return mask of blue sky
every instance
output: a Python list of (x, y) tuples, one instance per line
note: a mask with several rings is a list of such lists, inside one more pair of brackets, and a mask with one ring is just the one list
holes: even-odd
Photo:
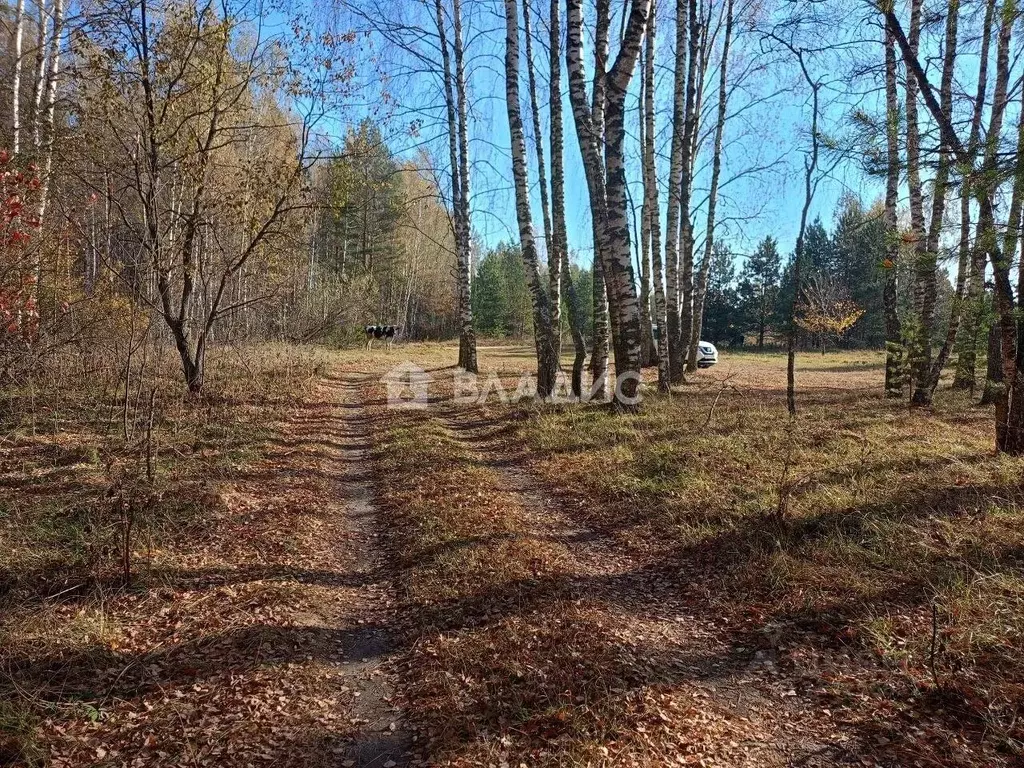
[[(761, 30), (766, 27), (763, 6), (746, 5), (747, 15), (758, 27), (738, 22), (729, 76), (740, 85), (730, 97), (716, 235), (742, 258), (766, 235), (777, 237), (784, 252), (793, 250), (803, 199), (803, 161), (809, 141), (809, 91), (789, 56), (767, 50)], [(485, 245), (517, 239), (503, 74), (504, 38), (503, 5), (495, 0), (464, 1), (471, 110), (472, 206), (474, 230)], [(378, 67), (393, 78), (384, 85), (396, 100), (391, 106), (372, 101), (365, 109), (379, 117), (393, 146), (411, 156), (425, 147), (433, 154), (444, 190), (448, 172), (445, 127), (439, 80), (430, 69), (437, 64), (431, 0), (385, 4), (391, 21), (402, 22), (401, 40), (406, 50), (385, 43), (378, 35), (369, 39), (364, 53), (372, 54)], [(857, 107), (877, 116), (882, 110), (880, 73), (854, 78), (850, 72), (881, 59), (880, 28), (848, 15), (829, 42), (838, 49), (813, 57), (811, 70), (823, 80), (821, 129), (830, 136), (844, 136), (854, 127), (849, 113)], [(562, 99), (566, 131), (565, 156), (567, 221), (571, 248), (583, 265), (592, 258), (589, 205), (568, 97)], [(843, 194), (853, 193), (869, 204), (885, 192), (879, 179), (868, 177), (854, 161), (845, 161), (819, 183), (810, 218), (818, 216), (830, 227), (837, 202)], [(659, 173), (664, 207), (671, 106), (672, 3), (662, 2), (656, 72), (657, 81)], [(639, 206), (641, 195), (635, 118), (627, 121), (627, 155), (633, 201)], [(534, 42), (547, 161), (546, 45)], [(524, 103), (535, 228), (542, 235), (532, 132)], [(703, 129), (710, 134), (717, 95), (717, 49), (707, 79), (707, 116)], [(699, 163), (694, 198), (704, 200), (709, 179), (710, 135)], [(534, 37), (546, 39), (547, 0), (541, 0), (541, 15), (534, 11)], [(977, 64), (967, 56), (961, 77), (969, 89)], [(639, 81), (635, 76), (626, 109), (636, 112)], [(694, 217), (698, 240), (704, 239), (704, 207)], [(407, 128), (413, 119), (421, 122), (415, 137)], [(377, 93), (378, 83), (368, 77), (367, 91)], [(526, 70), (521, 71), (521, 92), (526, 97)]]

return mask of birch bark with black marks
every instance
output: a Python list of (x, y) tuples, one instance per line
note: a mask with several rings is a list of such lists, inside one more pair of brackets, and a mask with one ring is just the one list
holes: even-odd
[(11, 87), (12, 91), (12, 104), (11, 108), (12, 124), (12, 148), (13, 154), (16, 158), (20, 151), (20, 138), (21, 130), (20, 113), (21, 91), (21, 77), (23, 56), (24, 14), (25, 0), (17, 0), (15, 8), (14, 31), (14, 64)]
[(655, 141), (656, 131), (654, 66), (656, 43), (656, 4), (651, 7), (646, 40), (645, 77), (642, 98), (645, 141), (643, 147), (645, 206), (649, 226), (654, 298), (654, 319), (659, 331), (656, 342), (658, 359), (658, 387), (661, 392), (669, 392), (671, 385), (669, 365), (669, 340), (667, 332), (667, 308), (660, 238), (661, 229), (659, 196), (655, 152)]
[[(911, 234), (913, 245), (913, 264), (914, 286), (912, 294), (915, 319), (909, 335), (909, 347), (912, 384), (912, 402), (919, 403), (920, 397), (916, 391), (922, 384), (926, 384), (931, 362), (931, 318), (925, 314), (922, 299), (922, 274), (928, 262), (927, 249), (927, 234), (924, 215), (922, 183), (920, 169), (920, 135), (918, 115), (918, 86), (915, 74), (907, 68), (905, 91), (906, 139), (906, 162)], [(917, 55), (919, 44), (923, 0), (911, 0), (910, 24), (908, 34), (908, 41), (913, 54)]]
[[(435, 0), (434, 7), (442, 65), (441, 77), (445, 101), (449, 160), (451, 170), (452, 224), (456, 256), (457, 301), (460, 323), (460, 343), (457, 366), (475, 374), (475, 339), (472, 335), (472, 315), (468, 260), (464, 260), (463, 242), (466, 238), (464, 232), (462, 175), (461, 171), (458, 108), (455, 92), (451, 50), (449, 44), (442, 0)], [(467, 325), (470, 338), (466, 338)]]
[(898, 310), (899, 299), (898, 294), (899, 231), (897, 217), (900, 169), (899, 146), (899, 108), (897, 88), (897, 63), (892, 34), (887, 29), (885, 36), (886, 141), (887, 147), (886, 189), (884, 208), (884, 226), (885, 252), (883, 294), (886, 341), (885, 393), (886, 398), (902, 398), (904, 379), (904, 348), (901, 323)]
[(556, 361), (561, 361), (561, 264), (556, 251), (552, 252), (554, 237), (545, 160), (543, 146), (536, 82), (533, 59), (532, 35), (529, 0), (523, 0), (524, 37), (527, 68), (529, 97), (534, 135), (545, 242), (547, 246), (548, 288), (548, 304), (550, 309), (551, 341)]
[(519, 60), (519, 32), (517, 0), (505, 0), (506, 37), (505, 67), (507, 116), (509, 125), (517, 220), (523, 259), (532, 300), (538, 368), (537, 379), (537, 393), (541, 398), (550, 396), (555, 389), (558, 367), (558, 360), (554, 340), (557, 330), (552, 328), (549, 295), (542, 282), (535, 235), (531, 217), (525, 142), (521, 113), (518, 76)]
[(47, 48), (46, 44), (50, 18), (48, 13), (46, 0), (38, 0), (38, 11), (34, 79), (31, 120), (33, 133), (33, 145), (37, 153), (42, 145), (42, 126), (43, 104), (47, 66)]
[(617, 392), (617, 406), (629, 410), (639, 382), (640, 345), (640, 315), (631, 257), (625, 182), (624, 145), (625, 98), (638, 58), (651, 0), (633, 0), (619, 52), (610, 70), (604, 72), (609, 21), (609, 3), (599, 1), (596, 27), (594, 96), (592, 105), (587, 103), (585, 74), (582, 62), (582, 9), (580, 0), (567, 0), (568, 35), (566, 55), (569, 74), (570, 94), (591, 201), (592, 217), (595, 223), (595, 269), (602, 268), (610, 310), (609, 316), (616, 357), (616, 370), (623, 384)]
[(461, 0), (452, 0), (453, 14), (453, 43), (455, 64), (458, 128), (460, 193), (459, 215), (461, 234), (461, 240), (457, 243), (459, 279), (459, 293), (462, 300), (459, 308), (460, 318), (460, 341), (459, 366), (471, 373), (478, 373), (478, 366), (475, 333), (473, 328), (472, 297), (471, 238), (469, 155), (467, 89), (464, 59), (464, 46), (461, 10)]
[(53, 150), (55, 139), (55, 111), (58, 85), (61, 72), (62, 49), (65, 15), (65, 7), (64, 0), (54, 0), (53, 9), (53, 28), (50, 40), (44, 91), (45, 95), (43, 108), (40, 121), (40, 131), (41, 143), (39, 147), (42, 164), (42, 173), (38, 220), (42, 222), (47, 208), (50, 185), (50, 176), (53, 164)]
[(633, 0), (625, 33), (614, 63), (604, 79), (606, 88), (605, 131), (607, 256), (605, 260), (605, 276), (608, 286), (618, 385), (616, 389), (616, 404), (620, 409), (632, 410), (640, 381), (641, 359), (641, 315), (632, 262), (628, 214), (624, 147), (625, 137), (625, 102), (628, 89), (636, 67), (652, 0)]
[[(646, 55), (641, 55), (640, 84), (637, 102), (638, 114), (638, 135), (641, 159), (641, 182), (644, 193), (641, 205), (640, 246), (638, 253), (640, 280), (641, 326), (642, 334), (642, 366), (647, 367), (657, 364), (657, 350), (653, 334), (652, 320), (651, 283), (651, 255), (652, 229), (651, 212), (647, 192), (649, 185), (647, 173), (647, 166), (643, 159), (648, 141), (646, 129), (645, 112), (645, 96), (647, 85)], [(646, 37), (649, 41), (650, 26)]]
[[(581, 153), (591, 212), (593, 240), (593, 292), (590, 298), (593, 304), (593, 334), (590, 367), (593, 379), (591, 396), (596, 399), (605, 399), (607, 395), (608, 351), (608, 309), (601, 254), (605, 248), (605, 198), (603, 146), (603, 125), (599, 125), (587, 94), (586, 73), (582, 55), (583, 19), (582, 0), (566, 0), (566, 61), (570, 101)], [(595, 105), (599, 78), (595, 73)]]
[[(957, 359), (953, 383), (953, 389), (973, 391), (975, 384), (978, 339), (985, 303), (984, 275), (986, 263), (983, 251), (971, 246), (971, 198), (970, 179), (965, 177), (961, 191), (960, 253), (959, 260), (968, 262), (968, 274), (962, 312), (962, 330), (958, 330)], [(981, 128), (987, 95), (989, 55), (996, 4), (994, 0), (987, 0), (981, 35), (977, 85), (969, 136), (966, 149), (970, 166), (974, 164), (980, 142)]]
[(728, 92), (727, 85), (728, 64), (733, 26), (733, 0), (727, 0), (725, 14), (725, 26), (719, 76), (718, 103), (713, 147), (712, 170), (708, 200), (704, 249), (701, 266), (695, 282), (693, 296), (693, 320), (687, 357), (687, 369), (694, 372), (697, 368), (697, 354), (703, 323), (704, 309), (713, 251), (716, 220), (717, 197), (722, 163), (722, 145), (727, 113)]
[(689, 30), (688, 40), (689, 46), (687, 69), (681, 179), (680, 183), (679, 286), (679, 325), (677, 333), (670, 341), (670, 360), (673, 383), (684, 380), (686, 358), (693, 321), (693, 250), (694, 241), (690, 211), (693, 177), (694, 144), (697, 128), (697, 116), (700, 106), (697, 102), (698, 78), (703, 79), (703, 75), (700, 71), (700, 21), (697, 15), (697, 0), (689, 0)]
[(685, 132), (687, 80), (686, 56), (688, 35), (688, 0), (676, 0), (676, 24), (673, 90), (672, 130), (669, 167), (665, 238), (666, 305), (667, 327), (661, 331), (669, 346), (671, 376), (674, 381), (678, 365), (678, 340), (680, 326), (679, 291), (680, 219), (683, 213), (681, 197), (683, 166), (683, 147)]
[(549, 258), (557, 258), (561, 271), (561, 276), (569, 312), (569, 323), (574, 346), (574, 357), (571, 386), (574, 397), (581, 398), (583, 393), (582, 375), (586, 357), (586, 342), (584, 334), (584, 318), (580, 302), (570, 271), (568, 255), (568, 240), (565, 214), (564, 169), (564, 137), (561, 84), (561, 43), (560, 0), (551, 0), (549, 23), (549, 98), (550, 120), (551, 188), (552, 242), (549, 248)]

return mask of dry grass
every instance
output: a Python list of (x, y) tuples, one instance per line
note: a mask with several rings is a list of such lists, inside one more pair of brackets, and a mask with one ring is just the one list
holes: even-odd
[[(143, 386), (133, 390), (126, 442), (117, 379), (84, 376), (74, 361), (7, 398), (0, 471), (0, 764), (304, 764), (329, 763), (347, 732), (330, 692), (338, 633), (329, 604), (338, 600), (336, 523), (319, 507), (332, 488), (319, 433), (330, 416), (311, 391), (326, 358), (336, 372), (379, 372), (408, 359), (432, 371), (431, 407), (425, 411), (387, 410), (382, 383), (365, 388), (381, 524), (401, 593), (402, 700), (432, 764), (781, 766), (804, 758), (809, 765), (1012, 766), (1022, 759), (1019, 708), (1024, 696), (1024, 462), (992, 454), (991, 413), (945, 390), (929, 413), (881, 398), (881, 357), (873, 353), (836, 353), (799, 359), (800, 417), (785, 417), (783, 359), (777, 355), (729, 354), (667, 398), (649, 397), (639, 416), (617, 417), (600, 406), (452, 403), (452, 345), (427, 344), (329, 354), (277, 348), (227, 352), (214, 363), (210, 396), (199, 404), (181, 399), (173, 366), (150, 358)], [(498, 374), (509, 392), (534, 362), (529, 346), (480, 345), (481, 369)], [(144, 443), (149, 388), (157, 388), (155, 483), (145, 479)], [(131, 588), (122, 585), (120, 537), (124, 502), (134, 506)]]
[[(126, 412), (118, 365), (86, 374), (87, 360), (68, 357), (55, 361), (25, 389), (7, 392), (0, 457), (0, 720), (0, 765), (83, 764), (102, 761), (112, 744), (145, 746), (153, 759), (175, 753), (155, 724), (147, 737), (139, 715), (126, 712), (120, 702), (138, 695), (154, 708), (153, 690), (204, 678), (203, 648), (213, 648), (235, 620), (218, 608), (218, 586), (205, 577), (229, 570), (238, 563), (239, 521), (224, 489), (265, 454), (270, 419), (306, 396), (322, 364), (322, 355), (278, 346), (255, 349), (227, 349), (211, 359), (208, 394), (200, 401), (186, 399), (173, 358), (151, 349), (145, 368), (136, 367)], [(245, 585), (237, 599), (252, 608), (289, 599)], [(94, 753), (87, 732), (101, 725), (123, 735), (99, 740)], [(147, 441), (150, 391), (156, 391), (152, 439)], [(152, 456), (153, 480), (146, 478), (147, 442)], [(126, 548), (132, 581), (125, 584)]]
[[(598, 407), (487, 406), (469, 409), (504, 431), (507, 455), (527, 454), (520, 460), (583, 526), (607, 538), (656, 582), (693, 599), (698, 617), (720, 624), (738, 659), (760, 648), (818, 703), (836, 712), (857, 753), (909, 765), (1009, 765), (1023, 755), (1019, 705), (1024, 699), (1024, 461), (993, 455), (991, 413), (944, 389), (933, 410), (921, 413), (882, 398), (882, 356), (865, 352), (802, 356), (798, 369), (800, 416), (791, 423), (784, 414), (784, 359), (777, 355), (725, 354), (719, 367), (696, 374), (670, 398), (649, 397), (640, 416), (623, 418)], [(473, 493), (500, 500), (500, 475), (483, 475), (443, 425), (455, 417), (444, 382), (433, 389), (435, 417), (382, 415), (378, 459), (396, 481), (384, 497), (399, 529), (416, 601), (429, 603), (432, 595), (454, 600), (462, 613), (431, 612), (440, 617), (420, 638), (432, 655), (423, 667), (451, 681), (448, 687), (417, 682), (411, 690), (449, 718), (438, 754), (470, 761), (484, 754), (515, 757), (554, 740), (547, 761), (604, 759), (586, 746), (615, 744), (610, 762), (628, 763), (619, 732), (630, 724), (626, 706), (612, 706), (618, 720), (596, 705), (581, 711), (572, 698), (589, 696), (595, 681), (573, 666), (572, 658), (592, 658), (627, 690), (650, 693), (652, 677), (616, 673), (616, 658), (631, 656), (630, 642), (609, 637), (591, 625), (631, 618), (592, 604), (566, 606), (549, 578), (523, 598), (522, 569), (536, 553), (473, 543), (494, 536), (530, 535), (528, 514), (477, 517)], [(500, 373), (511, 390), (518, 371), (532, 369), (530, 348), (482, 346), (481, 368)], [(451, 362), (451, 352), (410, 346), (373, 365), (409, 358), (430, 369)], [(547, 730), (535, 724), (564, 705), (564, 726)], [(481, 608), (481, 591), (489, 600), (517, 602), (515, 611)], [(428, 566), (421, 553), (442, 546), (444, 567)], [(465, 622), (465, 604), (472, 603), (479, 628)], [(693, 692), (677, 679), (672, 688), (684, 699)], [(566, 694), (561, 699), (543, 681)]]

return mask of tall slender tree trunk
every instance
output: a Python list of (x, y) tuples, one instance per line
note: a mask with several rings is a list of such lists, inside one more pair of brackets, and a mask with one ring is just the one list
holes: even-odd
[[(981, 184), (977, 192), (979, 200), (979, 229), (976, 239), (988, 255), (992, 268), (1000, 338), (1000, 350), (1003, 368), (1003, 382), (996, 398), (996, 444), (998, 450), (1015, 455), (1024, 454), (1024, 345), (1019, 335), (1024, 329), (1024, 321), (1019, 316), (1010, 272), (1016, 253), (1002, 250), (998, 238), (993, 208), (998, 182), (998, 161), (1001, 130), (1007, 104), (1010, 69), (1010, 45), (1014, 23), (1017, 17), (1014, 0), (1007, 0), (1002, 8), (997, 46), (996, 71), (989, 128), (985, 140), (984, 158), (980, 175)], [(1021, 287), (1022, 270), (1018, 275), (1017, 292)], [(1016, 238), (1012, 242), (1016, 250)]]
[(467, 89), (464, 59), (464, 49), (461, 14), (461, 0), (452, 0), (453, 12), (453, 42), (456, 74), (460, 191), (459, 199), (460, 207), (459, 215), (461, 234), (461, 241), (457, 243), (459, 278), (461, 302), (460, 311), (460, 341), (459, 366), (469, 372), (476, 373), (478, 369), (477, 353), (472, 311), (472, 275), (471, 252), (472, 231), (470, 213), (470, 189), (469, 166)]
[(568, 242), (565, 211), (563, 146), (564, 145), (561, 82), (561, 45), (560, 0), (551, 0), (549, 26), (549, 101), (550, 117), (552, 245), (549, 249), (549, 258), (558, 258), (569, 312), (570, 328), (574, 346), (574, 359), (572, 373), (572, 392), (575, 397), (581, 398), (583, 393), (582, 375), (586, 357), (586, 342), (584, 334), (584, 318), (579, 298), (571, 276), (568, 255)]
[(805, 193), (796, 245), (793, 272), (794, 291), (790, 308), (787, 338), (787, 407), (791, 417), (795, 417), (797, 412), (795, 393), (795, 366), (798, 329), (796, 321), (797, 311), (802, 291), (802, 264), (804, 255), (807, 220), (814, 193), (814, 175), (817, 169), (819, 150), (818, 122), (819, 116), (819, 96), (820, 82), (812, 79), (807, 69), (801, 53), (797, 52), (797, 56), (804, 79), (810, 87), (812, 97), (811, 150), (805, 162)]
[[(957, 361), (953, 384), (954, 389), (973, 391), (975, 385), (977, 346), (985, 303), (984, 276), (986, 265), (984, 252), (980, 249), (972, 247), (970, 239), (970, 202), (971, 198), (970, 179), (966, 178), (961, 193), (960, 260), (969, 259), (969, 274), (967, 279), (966, 296), (962, 312), (962, 331), (958, 332)], [(994, 0), (986, 0), (985, 14), (982, 28), (976, 94), (967, 147), (967, 151), (972, 167), (976, 157), (980, 141), (981, 126), (985, 107), (988, 79), (989, 55), (996, 4)]]
[(40, 191), (37, 220), (43, 222), (48, 203), (53, 159), (53, 150), (55, 139), (55, 107), (60, 70), (65, 11), (64, 0), (54, 0), (53, 11), (53, 27), (48, 58), (48, 65), (45, 83), (45, 107), (41, 119), (42, 182)]
[(697, 15), (697, 0), (688, 0), (689, 32), (689, 50), (687, 68), (684, 130), (681, 162), (682, 166), (680, 186), (679, 285), (679, 325), (676, 336), (670, 341), (670, 358), (673, 381), (678, 382), (684, 379), (686, 358), (693, 321), (693, 250), (694, 242), (690, 209), (693, 174), (694, 147), (697, 128), (697, 116), (700, 106), (697, 102), (698, 79), (700, 56), (700, 21)]
[(547, 246), (548, 286), (551, 332), (556, 365), (560, 369), (561, 347), (561, 263), (556, 251), (552, 250), (554, 240), (552, 220), (542, 136), (535, 74), (534, 70), (529, 0), (523, 0), (524, 35), (528, 78), (528, 87), (535, 143), (545, 242)]
[(632, 410), (640, 382), (642, 340), (640, 307), (631, 255), (624, 148), (625, 140), (625, 103), (629, 85), (634, 73), (652, 0), (633, 0), (626, 29), (615, 62), (604, 78), (607, 91), (605, 114), (606, 211), (607, 255), (605, 261), (605, 276), (609, 286), (610, 309), (617, 376), (616, 403), (621, 409)]
[(21, 78), (23, 54), (24, 12), (24, 0), (17, 0), (15, 8), (14, 33), (14, 66), (11, 86), (12, 90), (12, 149), (15, 157), (20, 153), (20, 140), (21, 128), (20, 115), (21, 93)]
[[(926, 338), (926, 354), (919, 371), (921, 378), (915, 385), (912, 404), (919, 406), (930, 405), (955, 337), (957, 323), (951, 316), (946, 339), (935, 359), (931, 359), (931, 339), (934, 323), (936, 306), (939, 238), (944, 218), (946, 192), (950, 173), (950, 150), (943, 141), (940, 145), (938, 161), (932, 187), (932, 208), (924, 255), (918, 263), (917, 276), (922, 333)], [(949, 0), (947, 11), (943, 64), (940, 86), (940, 106), (947, 115), (952, 109), (952, 90), (957, 48), (959, 5), (960, 0)], [(960, 302), (963, 282), (958, 274), (958, 290), (954, 300), (953, 314), (957, 313)]]
[[(651, 259), (652, 225), (651, 209), (646, 191), (649, 185), (647, 166), (643, 159), (648, 141), (646, 132), (645, 109), (645, 98), (647, 78), (646, 56), (642, 56), (640, 70), (640, 87), (637, 101), (638, 109), (638, 134), (641, 159), (641, 173), (644, 195), (641, 205), (641, 223), (639, 256), (642, 341), (642, 365), (646, 367), (657, 364), (657, 350), (653, 334), (651, 304)], [(649, 38), (650, 26), (647, 33)]]
[(46, 0), (38, 0), (38, 12), (34, 80), (31, 121), (33, 133), (33, 145), (37, 154), (42, 146), (42, 126), (43, 104), (47, 66), (47, 49), (46, 45), (49, 23)]
[(469, 344), (464, 340), (467, 323), (472, 334), (472, 311), (468, 267), (464, 260), (463, 241), (463, 196), (459, 144), (459, 127), (450, 49), (447, 38), (447, 31), (442, 0), (435, 0), (434, 9), (442, 60), (442, 76), (446, 110), (449, 159), (451, 170), (452, 200), (452, 218), (456, 257), (457, 279), (457, 299), (460, 327), (460, 344), (458, 366), (472, 372), (476, 369), (466, 367), (471, 361), (467, 354)]
[(981, 399), (981, 405), (990, 405), (996, 403), (1001, 393), (1003, 378), (1003, 371), (1001, 353), (1000, 327), (998, 322), (993, 322), (988, 331), (986, 380)]
[[(566, 0), (567, 35), (566, 56), (570, 101), (583, 162), (591, 210), (593, 241), (593, 290), (591, 298), (593, 309), (593, 332), (590, 367), (593, 379), (591, 394), (595, 399), (607, 398), (607, 383), (609, 326), (607, 300), (601, 255), (605, 248), (605, 199), (603, 147), (603, 125), (597, 121), (603, 114), (589, 104), (586, 89), (586, 74), (582, 56), (583, 19), (582, 0)], [(594, 74), (594, 105), (598, 103), (600, 75)], [(594, 58), (601, 60), (599, 52)]]
[(610, 308), (609, 316), (616, 359), (616, 369), (622, 385), (617, 390), (617, 406), (631, 410), (639, 382), (640, 344), (640, 316), (631, 257), (625, 182), (624, 146), (625, 96), (636, 65), (651, 0), (632, 0), (626, 32), (611, 70), (605, 71), (609, 6), (608, 0), (599, 0), (596, 19), (594, 96), (592, 106), (587, 103), (585, 74), (582, 63), (582, 6), (580, 0), (567, 0), (568, 29), (566, 55), (569, 74), (570, 94), (591, 202), (592, 217), (595, 224), (595, 276), (600, 263)]
[(658, 370), (658, 386), (660, 391), (668, 393), (671, 387), (666, 292), (663, 269), (660, 236), (661, 230), (659, 197), (655, 151), (655, 89), (654, 68), (656, 44), (656, 2), (651, 9), (646, 38), (645, 75), (642, 99), (645, 142), (643, 148), (645, 204), (650, 232), (655, 322), (659, 331), (657, 338)]
[(681, 370), (681, 355), (676, 341), (679, 337), (680, 325), (679, 263), (681, 247), (680, 240), (680, 218), (687, 214), (682, 206), (683, 149), (686, 132), (687, 56), (689, 27), (688, 22), (688, 0), (676, 0), (675, 22), (676, 26), (673, 92), (672, 131), (669, 168), (665, 239), (666, 300), (667, 328), (661, 330), (669, 346), (671, 380), (675, 381)]
[(506, 78), (506, 102), (510, 135), (517, 218), (523, 259), (532, 301), (538, 366), (537, 383), (538, 397), (548, 397), (553, 393), (556, 383), (558, 360), (554, 340), (557, 330), (552, 328), (550, 299), (542, 281), (530, 206), (525, 141), (521, 113), (518, 75), (519, 61), (519, 33), (517, 0), (505, 0), (506, 32), (505, 74)]
[[(931, 324), (922, 302), (922, 274), (929, 260), (927, 253), (927, 233), (924, 216), (922, 184), (920, 170), (920, 137), (917, 104), (919, 86), (915, 74), (908, 69), (906, 76), (905, 106), (907, 143), (906, 150), (911, 232), (914, 246), (914, 261), (913, 265), (914, 283), (913, 299), (915, 319), (910, 335), (910, 362), (913, 387), (912, 402), (919, 404), (921, 398), (916, 392), (922, 383), (926, 384), (931, 362)], [(908, 42), (915, 57), (918, 51), (923, 0), (911, 0), (910, 24), (908, 34)]]
[(594, 71), (591, 105), (591, 122), (597, 161), (593, 166), (594, 174), (600, 174), (595, 183), (600, 187), (600, 234), (594, 237), (593, 298), (593, 337), (591, 360), (591, 368), (593, 381), (592, 392), (597, 399), (605, 399), (609, 396), (608, 387), (609, 357), (613, 332), (614, 319), (610, 311), (614, 286), (609, 284), (606, 277), (607, 225), (607, 193), (605, 182), (606, 160), (604, 156), (605, 126), (605, 77), (609, 52), (610, 0), (595, 0)]
[(704, 308), (713, 253), (718, 188), (721, 170), (721, 160), (724, 129), (727, 117), (727, 107), (728, 95), (727, 82), (728, 64), (733, 26), (733, 0), (727, 0), (725, 15), (725, 27), (719, 77), (718, 107), (714, 138), (712, 164), (712, 173), (709, 192), (703, 258), (694, 288), (693, 307), (693, 321), (687, 357), (687, 369), (694, 372), (697, 367), (697, 353), (703, 324)]

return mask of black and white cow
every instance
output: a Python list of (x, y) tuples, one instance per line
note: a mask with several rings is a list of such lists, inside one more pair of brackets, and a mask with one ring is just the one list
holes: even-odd
[(369, 325), (365, 327), (366, 343), (366, 348), (371, 349), (373, 340), (384, 339), (385, 347), (389, 350), (396, 334), (397, 327), (389, 325)]

